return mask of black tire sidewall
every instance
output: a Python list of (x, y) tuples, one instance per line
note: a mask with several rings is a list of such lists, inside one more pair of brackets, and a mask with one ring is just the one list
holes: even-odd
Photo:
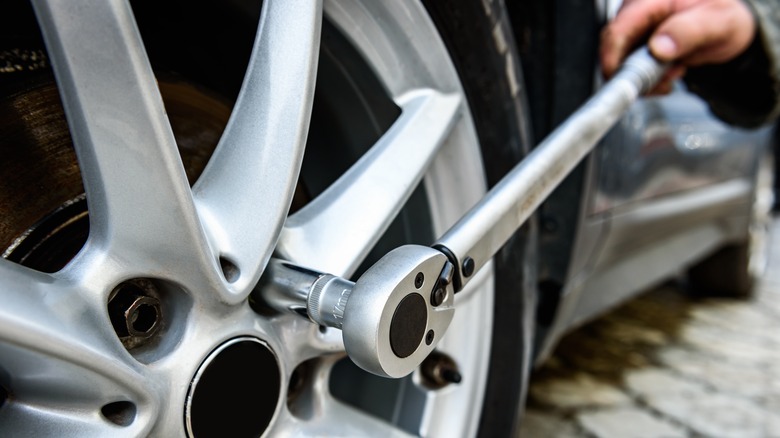
[[(463, 85), (476, 127), (488, 183), (491, 187), (524, 157), (530, 145), (527, 107), (522, 89), (524, 85), (517, 52), (503, 2), (494, 0), (487, 8), (484, 2), (465, 0), (423, 0), (446, 45)], [(536, 267), (535, 262), (536, 233), (535, 218), (520, 229), (494, 259), (496, 281), (489, 371), (478, 436), (516, 436), (524, 405), (531, 362), (535, 304)], [(508, 76), (508, 72), (514, 72), (514, 77)]]

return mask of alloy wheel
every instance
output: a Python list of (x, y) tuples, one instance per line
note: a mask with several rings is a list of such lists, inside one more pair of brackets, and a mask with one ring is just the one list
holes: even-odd
[[(271, 255), (341, 276), (353, 276), (383, 239), (399, 212), (424, 208), (423, 223), (408, 223), (406, 228), (427, 227), (432, 236), (441, 233), (485, 191), (478, 141), (463, 92), (445, 47), (422, 6), (416, 1), (383, 2), (286, 0), (265, 2), (244, 81), (216, 149), (192, 188), (171, 125), (174, 109), (160, 97), (166, 82), (155, 76), (129, 3), (117, 0), (35, 1), (34, 6), (56, 77), (86, 193), (89, 227), (87, 242), (65, 266), (45, 273), (6, 259), (0, 265), (2, 307), (0, 311), (0, 429), (5, 434), (98, 436), (181, 435), (207, 436), (220, 430), (273, 435), (473, 435), (478, 423), (487, 371), (492, 319), (492, 275), (487, 269), (458, 298), (458, 312), (432, 363), (463, 378), (456, 386), (431, 381), (431, 369), (417, 371), (404, 380), (377, 380), (346, 363), (340, 332), (316, 326), (298, 316), (272, 312), (256, 300), (255, 287)], [(366, 64), (399, 114), (371, 147), (315, 195), (288, 211), (309, 169), (335, 164), (304, 159), (316, 88), (330, 86), (316, 78), (323, 26), (344, 38)], [(332, 111), (354, 111), (336, 99)], [(419, 185), (420, 203), (409, 203)], [(5, 253), (12, 254), (25, 233)]]

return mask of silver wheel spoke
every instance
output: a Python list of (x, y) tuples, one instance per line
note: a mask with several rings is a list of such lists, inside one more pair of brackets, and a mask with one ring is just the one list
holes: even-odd
[(64, 436), (97, 437), (101, 436), (126, 437), (144, 435), (143, 429), (133, 428), (120, 430), (113, 424), (100, 418), (100, 416), (75, 410), (50, 410), (42, 409), (38, 406), (15, 403), (5, 407), (0, 415), (0, 433), (4, 436), (14, 436), (47, 437)]
[(265, 3), (253, 52), (241, 92), (226, 130), (209, 164), (194, 187), (197, 204), (213, 242), (222, 256), (236, 264), (242, 276), (231, 286), (246, 293), (257, 281), (270, 256), (290, 205), (300, 167), (310, 119), (319, 49), (322, 14), (321, 2), (313, 0), (278, 0)]
[(341, 355), (345, 354), (344, 346), (341, 332), (337, 329), (329, 328), (323, 330), (310, 322), (297, 316), (283, 315), (273, 323), (284, 326), (284, 330), (279, 332), (280, 342), (284, 345), (285, 361), (289, 366), (294, 367), (309, 359), (322, 356)]
[(216, 261), (211, 259), (194, 207), (191, 193), (157, 86), (129, 5), (124, 0), (80, 0), (70, 1), (36, 0), (34, 4), (56, 75), (83, 177), (90, 211), (90, 240), (126, 265), (139, 270), (168, 271), (183, 263), (216, 271)]
[(414, 190), (458, 118), (461, 101), (458, 95), (447, 95), (431, 90), (418, 90), (399, 99), (403, 113), (386, 134), (354, 165), (323, 193), (298, 212), (289, 217), (282, 231), (277, 249), (280, 257), (336, 275), (347, 276), (352, 274), (398, 213)]
[[(423, 179), (428, 198), (418, 226), (439, 231), (472, 203), (471, 191), (480, 192), (483, 177), (473, 124), (456, 74), (433, 24), (420, 1), (366, 2), (359, 0), (264, 0), (257, 29), (252, 28), (259, 9), (228, 2), (200, 10), (195, 4), (182, 21), (180, 8), (166, 4), (143, 6), (131, 0), (32, 0), (58, 85), (87, 194), (90, 219), (89, 239), (73, 260), (60, 271), (48, 275), (0, 259), (0, 402), (0, 436), (181, 436), (187, 433), (182, 413), (214, 383), (228, 392), (192, 410), (205, 425), (226, 422), (260, 427), (258, 414), (268, 415), (269, 426), (256, 434), (308, 436), (403, 436), (428, 431), (431, 412), (456, 410), (450, 429), (459, 433), (478, 416), (481, 385), (470, 375), (455, 402), (415, 399), (411, 409), (424, 409), (424, 416), (408, 415), (406, 388), (386, 391), (362, 380), (350, 366), (330, 371), (346, 354), (340, 330), (321, 328), (297, 316), (276, 314), (247, 299), (273, 252), (302, 265), (349, 277), (379, 240), (416, 239), (416, 234), (388, 229)], [(332, 131), (316, 131), (315, 146), (329, 145), (321, 166), (341, 165), (366, 145), (349, 131), (364, 119), (383, 120), (388, 98), (403, 110), (393, 125), (348, 172), (296, 214), (287, 217), (298, 180), (309, 129), (320, 50), (323, 8), (331, 21), (325, 25), (328, 71), (319, 84), (330, 89), (318, 102), (324, 111), (337, 111)], [(173, 122), (187, 121), (192, 138), (213, 137), (216, 127), (203, 130), (189, 111), (203, 112), (203, 123), (224, 122), (225, 110), (212, 111), (224, 90), (234, 91), (236, 64), (220, 61), (203, 70), (202, 54), (216, 46), (243, 47), (243, 37), (254, 33), (255, 39), (241, 89), (220, 141), (196, 183), (191, 189), (144, 44), (177, 75), (185, 86), (165, 98)], [(214, 407), (243, 404), (242, 391), (259, 370), (282, 375), (279, 392), (247, 390), (247, 397), (263, 397), (250, 414), (231, 419)], [(261, 341), (267, 354), (218, 348), (237, 339)], [(199, 169), (213, 143), (192, 146), (182, 140), (184, 162), (197, 157)], [(475, 368), (463, 358), (476, 349), (459, 343), (457, 352), (448, 351), (469, 374)], [(474, 302), (483, 302), (475, 295), (464, 308), (464, 318), (472, 320)], [(489, 314), (480, 314), (478, 336), (491, 322)], [(349, 133), (335, 146), (327, 137)], [(129, 305), (117, 298), (127, 292)], [(375, 75), (364, 84), (357, 79)]]
[(125, 400), (131, 395), (134, 401), (151, 399), (141, 383), (146, 380), (114, 334), (98, 300), (87, 299), (57, 277), (37, 272), (4, 260), (0, 260), (0, 276), (3, 280), (0, 295), (3, 304), (0, 308), (0, 355), (3, 359), (4, 370), (14, 376), (12, 384), (20, 402), (31, 401), (46, 401), (56, 398), (73, 399), (72, 402), (91, 400), (117, 401), (110, 398), (122, 395)]

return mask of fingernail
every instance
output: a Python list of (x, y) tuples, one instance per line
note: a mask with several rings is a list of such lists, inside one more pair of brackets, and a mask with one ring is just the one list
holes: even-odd
[(661, 34), (653, 37), (650, 42), (650, 48), (653, 54), (664, 60), (672, 60), (676, 55), (677, 49), (677, 45), (673, 39), (669, 35)]

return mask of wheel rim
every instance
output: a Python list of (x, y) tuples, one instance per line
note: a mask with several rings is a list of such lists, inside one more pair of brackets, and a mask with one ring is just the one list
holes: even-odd
[[(347, 277), (355, 272), (423, 176), (434, 233), (441, 233), (485, 191), (475, 133), (458, 80), (435, 29), (418, 2), (325, 2), (325, 15), (358, 48), (402, 112), (398, 120), (346, 175), (301, 210), (286, 218), (296, 186), (311, 112), (322, 12), (317, 1), (266, 2), (245, 82), (219, 146), (191, 191), (129, 6), (121, 2), (34, 2), (54, 66), (85, 184), (90, 214), (90, 234), (84, 249), (60, 271), (46, 275), (3, 260), (0, 267), (6, 304), (0, 311), (0, 385), (3, 395), (1, 430), (17, 433), (92, 435), (181, 435), (185, 430), (185, 407), (204, 370), (223, 346), (240, 341), (265, 345), (276, 360), (281, 382), (266, 432), (300, 435), (364, 435), (413, 433), (438, 436), (473, 435), (477, 426), (486, 374), (492, 313), (492, 274), (486, 272), (459, 296), (459, 311), (439, 349), (459, 365), (463, 383), (429, 391), (419, 371), (398, 386), (418, 390), (423, 414), (410, 420), (401, 409), (386, 423), (332, 396), (330, 387), (349, 383), (331, 376), (332, 368), (343, 356), (340, 332), (318, 328), (296, 316), (254, 312), (247, 301), (272, 252), (301, 264)], [(117, 336), (107, 308), (119, 287), (130, 282), (151, 286), (148, 294), (163, 315), (159, 334), (145, 347), (127, 350)], [(379, 400), (384, 394), (368, 393), (367, 400)], [(363, 208), (365, 215), (343, 215)]]

